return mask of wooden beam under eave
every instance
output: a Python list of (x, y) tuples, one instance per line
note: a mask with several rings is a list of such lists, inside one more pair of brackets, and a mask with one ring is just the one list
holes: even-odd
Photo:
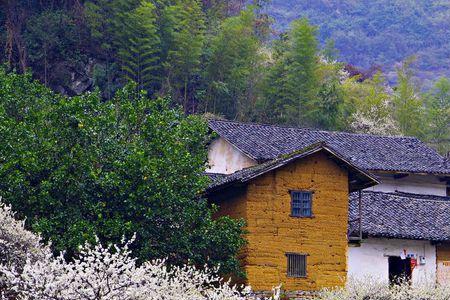
[(450, 178), (450, 174), (446, 174), (431, 172), (416, 172), (398, 171), (393, 171), (374, 169), (367, 170), (373, 173), (376, 173), (384, 175), (399, 174), (421, 175), (431, 175), (439, 177), (443, 177)]
[(439, 181), (442, 182), (448, 182), (446, 183), (450, 184), (450, 177), (439, 177)]
[(410, 175), (407, 173), (398, 173), (393, 175), (394, 179), (399, 179), (404, 178)]

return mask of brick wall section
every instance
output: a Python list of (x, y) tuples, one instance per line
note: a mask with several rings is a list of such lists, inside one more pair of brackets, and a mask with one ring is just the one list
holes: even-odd
[(437, 280), (439, 284), (446, 285), (450, 285), (450, 242), (446, 242), (448, 243), (443, 243), (439, 245), (438, 244), (436, 248), (437, 260)]
[[(300, 290), (307, 291), (317, 290), (326, 287), (342, 286), (345, 282), (347, 270), (347, 260), (348, 188), (348, 176), (346, 170), (341, 168), (324, 154), (320, 152), (302, 159), (252, 180), (241, 196), (231, 198), (222, 202), (220, 214), (228, 214), (234, 216), (244, 217), (247, 222), (247, 240), (246, 255), (244, 263), (248, 278), (248, 282), (255, 291), (266, 291), (279, 284), (283, 284), (283, 290), (292, 291)], [(314, 216), (310, 218), (296, 218), (290, 217), (290, 204), (291, 200), (289, 190), (304, 190), (313, 191), (312, 210)], [(286, 274), (287, 268), (286, 252), (303, 253), (308, 254), (307, 263), (307, 278), (288, 278)]]
[[(228, 216), (232, 217), (236, 219), (242, 219), (247, 220), (247, 208), (246, 193), (244, 188), (242, 191), (230, 193), (219, 195), (213, 199), (212, 199), (215, 204), (219, 206), (219, 209), (214, 216), (216, 218), (222, 216)], [(238, 257), (244, 270), (247, 263), (247, 247), (245, 246), (238, 252)], [(243, 278), (233, 278), (233, 282), (237, 284), (245, 284), (247, 283), (241, 279)]]
[[(316, 300), (321, 297), (320, 296), (320, 292), (316, 291), (282, 291), (280, 297), (281, 295), (281, 299), (296, 300)], [(270, 299), (273, 295), (273, 291), (266, 291), (262, 292), (258, 292), (254, 293), (247, 298), (249, 300)]]
[(450, 242), (446, 243), (444, 243), (437, 246), (437, 261), (450, 261)]
[[(243, 192), (235, 193), (228, 193), (219, 197), (214, 197), (214, 203), (219, 206), (219, 209), (214, 216), (215, 217), (226, 216), (230, 216), (237, 219), (241, 218), (243, 219), (247, 219), (247, 208), (246, 193), (244, 188)], [(216, 199), (218, 198), (221, 200)]]

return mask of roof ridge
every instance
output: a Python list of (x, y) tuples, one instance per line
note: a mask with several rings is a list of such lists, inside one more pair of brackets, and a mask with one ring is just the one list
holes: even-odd
[(243, 122), (231, 120), (223, 119), (207, 119), (208, 122), (212, 121), (215, 122), (232, 123), (242, 125), (251, 125), (265, 127), (292, 129), (301, 130), (320, 132), (331, 134), (344, 134), (354, 136), (366, 136), (386, 138), (404, 138), (416, 140), (423, 142), (416, 137), (412, 136), (392, 135), (382, 135), (363, 133), (355, 133), (346, 131), (328, 130), (318, 129), (306, 127), (300, 127), (292, 125), (274, 124), (265, 123), (251, 122)]
[[(407, 198), (411, 200), (418, 201), (427, 201), (438, 202), (449, 203), (450, 205), (450, 197), (446, 196), (434, 195), (424, 194), (420, 194), (404, 192), (399, 191), (395, 192), (390, 192), (374, 191), (370, 191), (364, 190), (366, 191), (362, 191), (362, 193), (383, 194), (387, 195), (391, 195), (399, 197)], [(443, 200), (431, 199), (428, 197), (431, 197), (442, 198)], [(423, 196), (427, 197), (426, 199), (422, 198), (419, 196)], [(449, 200), (444, 200), (444, 198), (447, 199)]]
[(225, 173), (212, 172), (205, 171), (204, 174), (220, 175), (230, 175)]

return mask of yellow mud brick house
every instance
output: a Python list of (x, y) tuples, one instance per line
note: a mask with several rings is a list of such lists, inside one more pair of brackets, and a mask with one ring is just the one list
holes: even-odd
[(242, 259), (249, 283), (258, 291), (271, 290), (276, 283), (281, 283), (286, 290), (316, 290), (323, 287), (331, 287), (344, 284), (347, 272), (347, 237), (349, 192), (368, 187), (377, 183), (376, 179), (346, 161), (325, 144), (320, 143), (258, 166), (236, 172), (210, 189), (210, 196), (221, 208), (220, 213), (230, 215), (237, 218), (244, 218), (247, 223), (247, 245), (243, 252)]
[(217, 137), (210, 145), (208, 174), (213, 180), (207, 192), (208, 199), (220, 207), (218, 214), (245, 219), (247, 244), (239, 256), (247, 276), (246, 281), (255, 291), (269, 291), (280, 283), (285, 291), (300, 291), (305, 294), (324, 288), (344, 285), (349, 277), (374, 276), (388, 283), (398, 276), (405, 276), (414, 282), (426, 278), (443, 283), (450, 282), (450, 198), (447, 193), (450, 179), (450, 164), (446, 159), (415, 138), (403, 137), (390, 137), (310, 130), (300, 128), (211, 120), (208, 124)]

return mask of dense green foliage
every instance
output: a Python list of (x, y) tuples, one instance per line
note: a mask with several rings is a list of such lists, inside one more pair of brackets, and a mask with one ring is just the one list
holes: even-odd
[[(121, 78), (125, 82), (130, 80), (137, 83), (139, 89), (145, 89), (149, 91), (157, 89), (160, 84), (159, 74), (161, 49), (160, 38), (158, 34), (156, 8), (152, 3), (128, 0), (112, 1), (99, 0), (95, 1), (87, 1), (85, 5), (85, 11), (87, 18), (87, 23), (91, 31), (93, 41), (100, 52), (104, 52), (105, 68), (114, 63), (119, 66)], [(111, 81), (105, 80), (106, 85), (98, 85), (108, 91), (114, 91)], [(117, 74), (111, 74), (108, 76), (114, 76)]]
[[(352, 1), (251, 1), (253, 6), (244, 6), (249, 1), (233, 0), (222, 1), (208, 0), (61, 0), (57, 1), (5, 1), (0, 16), (0, 23), (6, 30), (0, 35), (3, 57), (9, 68), (22, 72), (30, 66), (35, 77), (52, 89), (64, 94), (75, 95), (98, 87), (104, 99), (111, 100), (115, 92), (131, 80), (137, 83), (138, 89), (146, 89), (150, 98), (171, 96), (171, 105), (181, 105), (186, 113), (211, 113), (220, 117), (245, 121), (291, 124), (325, 129), (375, 133), (415, 135), (429, 142), (443, 152), (449, 150), (448, 99), (440, 92), (446, 79), (422, 82), (424, 64), (433, 70), (434, 63), (425, 58), (437, 53), (429, 47), (438, 47), (443, 54), (448, 50), (446, 27), (440, 14), (447, 11), (447, 7), (434, 3), (418, 3), (404, 0)], [(342, 61), (339, 57), (366, 68), (377, 63), (391, 67), (385, 73), (376, 75), (376, 67), (364, 73)], [(285, 21), (295, 15), (304, 15), (310, 17), (291, 21), (289, 27)], [(271, 28), (284, 28), (285, 32), (275, 36)], [(275, 15), (278, 22), (272, 25), (272, 20), (265, 12)], [(431, 78), (440, 77), (438, 69)], [(416, 59), (409, 58), (411, 53), (417, 54)], [(408, 32), (399, 35), (400, 29)], [(437, 33), (438, 26), (444, 28)]]
[(166, 79), (163, 84), (164, 90), (171, 94), (173, 99), (178, 99), (179, 103), (188, 111), (196, 110), (192, 105), (195, 100), (196, 77), (200, 71), (205, 35), (205, 17), (198, 0), (179, 0), (172, 5), (165, 8), (164, 15), (165, 23), (163, 27), (166, 44), (164, 48), (164, 64)]
[(424, 123), (428, 125), (425, 128), (425, 135), (430, 144), (437, 148), (441, 153), (448, 153), (450, 150), (450, 132), (449, 128), (450, 120), (450, 80), (446, 78), (441, 78), (425, 96), (425, 101), (426, 111)]
[(387, 74), (390, 82), (395, 81), (396, 74), (395, 65), (412, 55), (418, 56), (418, 75), (427, 87), (432, 85), (430, 81), (435, 80), (442, 76), (450, 77), (450, 30), (448, 17), (450, 12), (450, 7), (448, 1), (378, 0), (365, 0), (361, 1), (347, 0), (316, 0), (312, 1), (298, 0), (272, 0), (266, 11), (275, 18), (277, 30), (286, 30), (292, 21), (301, 17), (308, 17), (314, 25), (319, 26), (319, 39), (323, 44), (328, 39), (333, 39), (340, 54), (340, 59), (357, 66), (364, 68), (368, 68), (373, 65), (379, 65)]
[(309, 115), (316, 98), (319, 81), (317, 77), (317, 70), (319, 66), (317, 53), (318, 49), (317, 40), (315, 34), (316, 28), (310, 26), (307, 19), (302, 19), (293, 22), (290, 33), (277, 45), (278, 49), (278, 57), (268, 73), (267, 81), (265, 85), (266, 89), (263, 111), (270, 111), (271, 115), (269, 121), (301, 125), (305, 125), (309, 123)]
[(196, 116), (185, 116), (181, 110), (169, 108), (169, 101), (162, 99), (151, 100), (131, 86), (120, 89), (110, 101), (104, 102), (97, 92), (84, 94), (70, 98), (56, 94), (38, 83), (30, 80), (30, 76), (7, 73), (0, 69), (0, 133), (2, 137), (0, 149), (0, 194), (23, 217), (27, 217), (27, 224), (52, 242), (55, 250), (68, 250), (69, 256), (86, 240), (93, 241), (96, 234), (103, 242), (118, 242), (122, 237), (137, 234), (134, 253), (141, 259), (168, 257), (169, 261), (175, 263), (185, 262), (221, 264), (223, 272), (237, 271), (239, 266), (235, 256), (242, 244), (242, 222), (225, 217), (212, 220), (213, 209), (199, 196), (209, 181), (203, 174), (206, 164), (207, 127), (203, 120)]
[(208, 78), (205, 99), (204, 110), (210, 112), (223, 115), (228, 118), (233, 119), (237, 118), (241, 120), (252, 118), (251, 117), (254, 112), (254, 107), (257, 97), (257, 89), (258, 81), (261, 76), (261, 68), (262, 56), (259, 52), (261, 46), (261, 42), (258, 38), (254, 29), (256, 20), (256, 14), (251, 10), (244, 10), (237, 16), (231, 17), (225, 20), (219, 29), (218, 34), (211, 39), (208, 60), (205, 77)]

